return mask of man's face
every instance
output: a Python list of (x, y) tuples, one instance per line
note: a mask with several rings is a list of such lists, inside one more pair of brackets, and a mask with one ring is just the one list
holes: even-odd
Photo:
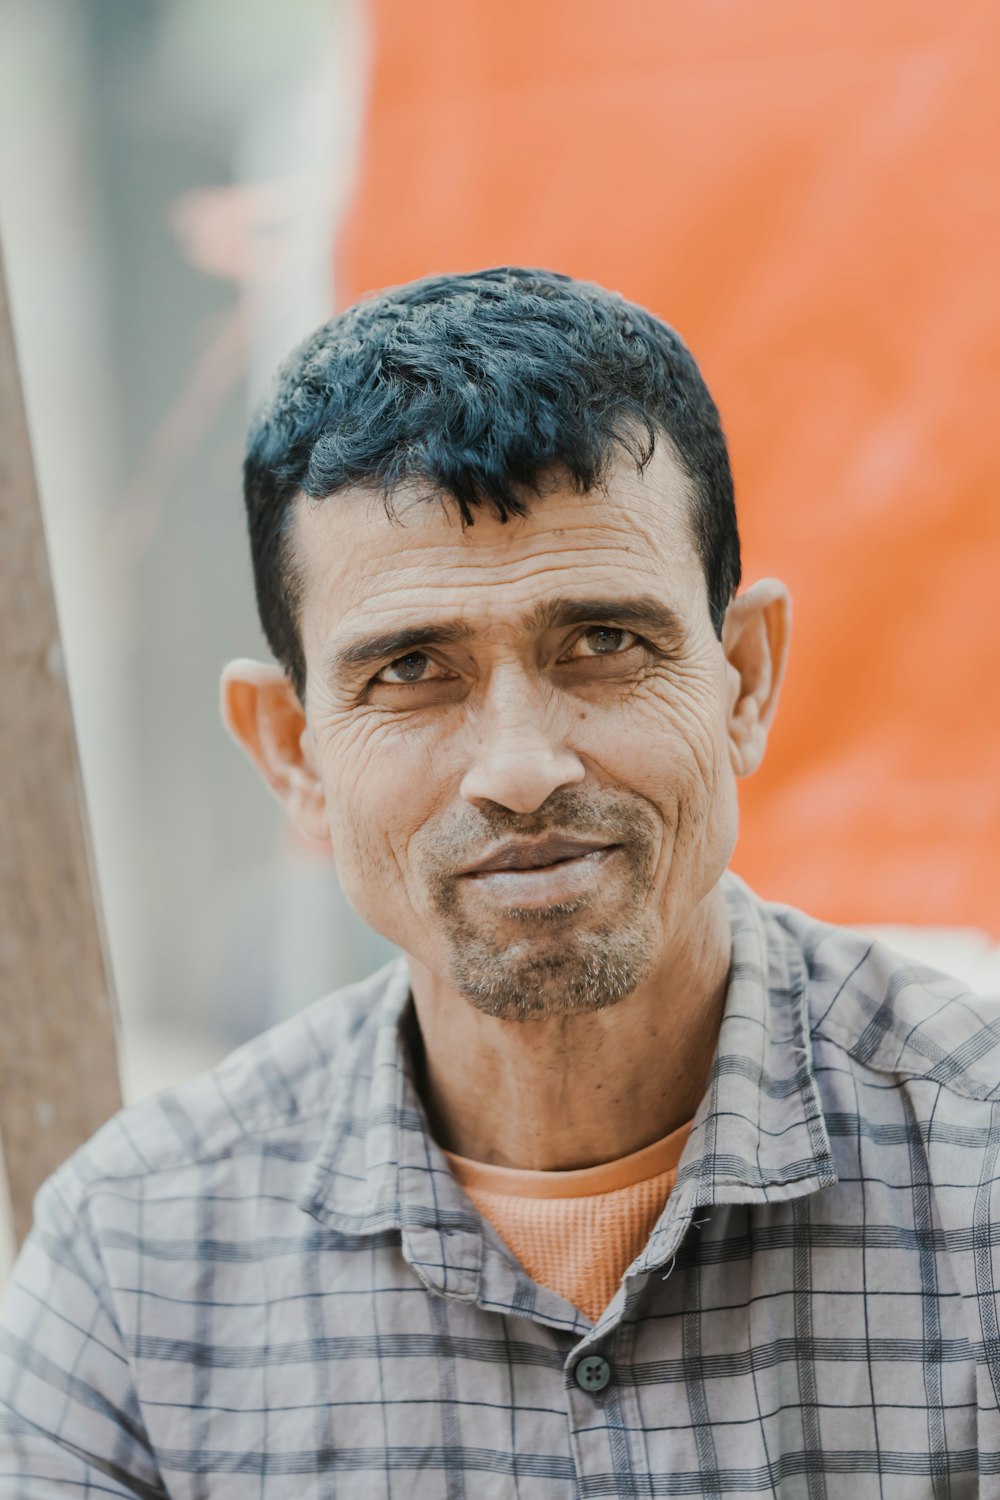
[(502, 524), (484, 509), (464, 531), (452, 503), (415, 494), (398, 502), (399, 521), (387, 517), (380, 497), (359, 489), (318, 502), (299, 501), (295, 544), (304, 583), (300, 620), (307, 668), (305, 753), (320, 779), (337, 870), (351, 904), (370, 924), (482, 1009), (504, 1017), (538, 1016), (612, 1004), (669, 961), (671, 944), (724, 871), (736, 837), (736, 806), (731, 718), (740, 680), (711, 628), (704, 573), (690, 536), (686, 481), (663, 442), (644, 476), (625, 460), (611, 471), (605, 491), (581, 495), (555, 477), (526, 517)]

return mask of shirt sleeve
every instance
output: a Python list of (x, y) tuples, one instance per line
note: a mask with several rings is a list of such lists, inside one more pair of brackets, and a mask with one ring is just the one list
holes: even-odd
[(164, 1497), (166, 1493), (146, 1434), (126, 1352), (101, 1261), (82, 1210), (72, 1210), (64, 1183), (66, 1166), (42, 1188), (35, 1202), (35, 1224), (17, 1261), (0, 1309), (0, 1500), (52, 1500), (68, 1496)]

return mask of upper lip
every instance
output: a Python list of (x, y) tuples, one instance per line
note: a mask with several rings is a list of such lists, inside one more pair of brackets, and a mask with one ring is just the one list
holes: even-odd
[(481, 860), (463, 869), (462, 874), (480, 873), (490, 871), (540, 868), (561, 861), (579, 857), (611, 846), (607, 841), (583, 839), (566, 835), (551, 835), (538, 839), (520, 839), (510, 840), (496, 846)]

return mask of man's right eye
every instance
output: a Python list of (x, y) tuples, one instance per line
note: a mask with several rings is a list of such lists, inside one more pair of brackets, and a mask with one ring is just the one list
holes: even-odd
[(431, 664), (430, 658), (424, 652), (412, 652), (389, 663), (376, 676), (374, 681), (384, 683), (415, 683), (425, 680), (427, 670)]

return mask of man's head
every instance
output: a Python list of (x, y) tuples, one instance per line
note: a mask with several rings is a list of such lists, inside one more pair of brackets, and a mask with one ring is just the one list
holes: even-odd
[(670, 328), (612, 293), (550, 273), (507, 269), (417, 282), (352, 308), (307, 340), (286, 364), (250, 432), (245, 488), (263, 628), (283, 670), (234, 663), (224, 679), (226, 719), (305, 832), (331, 840), (344, 888), (358, 911), (433, 973), (494, 1015), (517, 1017), (612, 1004), (653, 974), (695, 908), (716, 885), (735, 842), (735, 778), (758, 763), (780, 675), (787, 621), (781, 586), (760, 584), (733, 605), (740, 559), (730, 472), (717, 412), (692, 358)]
[(258, 606), (268, 643), (303, 697), (307, 678), (297, 615), (301, 583), (290, 546), (297, 494), (325, 500), (352, 486), (368, 486), (390, 505), (401, 487), (415, 484), (451, 498), (467, 525), (483, 507), (503, 519), (523, 513), (553, 470), (560, 469), (581, 492), (597, 489), (614, 458), (624, 456), (644, 470), (658, 442), (669, 448), (688, 480), (691, 536), (704, 568), (711, 617), (717, 634), (740, 579), (740, 548), (728, 455), (717, 411), (695, 362), (675, 332), (645, 310), (602, 288), (547, 271), (499, 268), (477, 273), (427, 278), (360, 302), (316, 331), (287, 359), (248, 433), (245, 488)]

